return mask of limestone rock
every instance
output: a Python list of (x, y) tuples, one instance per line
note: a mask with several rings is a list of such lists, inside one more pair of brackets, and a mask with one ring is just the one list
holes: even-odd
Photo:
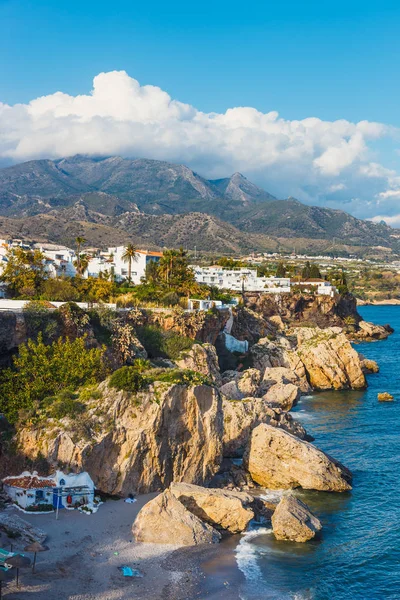
[(133, 536), (137, 542), (168, 544), (187, 546), (202, 544), (218, 543), (221, 536), (213, 527), (203, 522), (196, 516), (185, 508), (183, 504), (172, 494), (170, 490), (167, 490), (146, 504), (139, 512), (132, 527)]
[[(258, 369), (250, 368), (241, 373), (229, 371), (224, 373), (224, 379), (231, 377), (229, 380), (220, 387), (220, 392), (227, 397), (233, 400), (240, 400), (246, 397), (254, 396), (253, 397), (258, 396), (258, 392), (261, 380), (261, 373)], [(232, 377), (231, 373), (235, 373)]]
[(384, 393), (378, 393), (378, 401), (382, 402), (393, 401), (394, 398), (393, 397), (390, 393), (386, 392), (382, 392)]
[(172, 483), (170, 487), (171, 492), (185, 507), (188, 510), (202, 520), (215, 527), (229, 531), (231, 533), (238, 533), (244, 531), (249, 523), (254, 517), (254, 513), (249, 506), (253, 503), (253, 498), (249, 493), (229, 491), (213, 488), (206, 488), (194, 485), (183, 483)]
[(12, 513), (4, 512), (0, 512), (0, 531), (11, 534), (12, 538), (22, 541), (27, 544), (37, 541), (35, 542), (43, 543), (48, 535), (43, 530), (32, 525), (27, 521)]
[(182, 353), (180, 357), (175, 363), (182, 369), (188, 369), (199, 372), (208, 377), (214, 384), (218, 386), (222, 384), (222, 378), (219, 370), (218, 359), (215, 348), (212, 344), (206, 343), (202, 345), (198, 344), (194, 344), (190, 350)]
[(271, 518), (274, 536), (279, 540), (286, 540), (296, 542), (305, 542), (313, 538), (317, 532), (321, 530), (322, 526), (318, 518), (314, 516), (306, 505), (298, 499), (291, 495), (283, 497), (277, 506)]
[(65, 418), (60, 422), (49, 421), (41, 429), (27, 428), (19, 431), (20, 450), (33, 459), (39, 452), (55, 466), (60, 460), (74, 470), (85, 470), (89, 472), (98, 489), (109, 493), (125, 495), (132, 492), (143, 493), (165, 489), (173, 481), (184, 481), (201, 485), (207, 483), (219, 469), (222, 457), (223, 418), (221, 397), (215, 388), (203, 385), (190, 387), (182, 385), (157, 382), (144, 391), (134, 394), (113, 389), (104, 382), (99, 387), (102, 397), (97, 404), (88, 409), (83, 424)]
[(360, 355), (361, 367), (364, 374), (378, 373), (379, 371), (379, 366), (377, 362), (373, 360), (365, 358)]
[[(250, 349), (251, 360), (255, 368), (259, 369), (264, 376), (268, 369), (284, 368), (294, 373), (291, 377), (290, 381), (300, 387), (301, 392), (306, 393), (311, 392), (311, 387), (308, 380), (305, 367), (295, 348), (297, 342), (293, 338), (293, 345), (288, 338), (279, 337), (276, 341), (270, 341), (268, 338), (262, 339)], [(292, 381), (295, 376), (297, 381)]]
[(384, 339), (388, 337), (394, 330), (390, 325), (377, 325), (363, 320), (358, 323), (358, 329), (353, 333), (351, 335), (352, 338), (365, 341), (370, 341), (380, 339)]
[(287, 489), (299, 487), (306, 489), (343, 492), (351, 489), (350, 481), (352, 476), (348, 469), (308, 442), (299, 439), (285, 431), (267, 424), (261, 424), (252, 431), (251, 439), (243, 459), (243, 465), (250, 473), (254, 481), (263, 486), (273, 489)]
[(226, 457), (240, 457), (248, 444), (253, 429), (261, 423), (267, 423), (275, 427), (279, 427), (302, 439), (310, 439), (302, 425), (293, 419), (291, 415), (277, 408), (271, 407), (264, 399), (256, 398), (249, 398), (239, 401), (233, 401), (223, 398), (223, 405), (224, 422), (223, 445), (223, 455)]
[(243, 395), (243, 397), (257, 396), (261, 380), (261, 374), (259, 370), (251, 368), (244, 371), (242, 375), (238, 378), (237, 383), (238, 389)]
[(278, 383), (270, 388), (267, 393), (263, 397), (267, 403), (274, 407), (282, 408), (283, 410), (288, 411), (295, 405), (300, 397), (300, 390), (297, 386), (290, 383), (286, 384)]
[(300, 327), (295, 329), (298, 342), (297, 353), (304, 365), (307, 373), (309, 382), (313, 388), (321, 390), (330, 389), (362, 389), (366, 387), (366, 382), (358, 354), (352, 347), (350, 343), (339, 327), (333, 327), (325, 329)]

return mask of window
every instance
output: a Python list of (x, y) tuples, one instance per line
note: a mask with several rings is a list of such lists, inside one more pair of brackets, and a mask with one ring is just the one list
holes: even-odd
[(65, 483), (65, 479), (60, 479), (59, 485), (61, 486), (65, 486), (66, 482)]

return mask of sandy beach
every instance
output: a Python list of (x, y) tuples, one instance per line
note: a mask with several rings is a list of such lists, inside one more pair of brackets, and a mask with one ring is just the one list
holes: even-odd
[[(139, 496), (134, 505), (118, 501), (108, 500), (96, 514), (88, 516), (75, 511), (61, 510), (57, 521), (54, 514), (44, 515), (24, 515), (16, 511), (19, 516), (45, 531), (48, 536), (46, 542), (50, 551), (38, 554), (36, 574), (32, 574), (30, 569), (20, 570), (20, 586), (18, 590), (12, 577), (4, 587), (4, 598), (9, 600), (130, 600), (136, 597), (148, 600), (186, 600), (201, 598), (233, 600), (237, 597), (234, 584), (238, 576), (233, 563), (233, 552), (223, 550), (224, 544), (204, 547), (181, 548), (173, 545), (137, 544), (133, 540), (130, 528), (141, 507), (156, 494)], [(15, 539), (11, 540), (4, 533), (0, 538), (0, 546), (8, 550), (12, 541), (14, 551), (23, 549)], [(127, 565), (140, 571), (142, 577), (124, 577), (118, 567)]]

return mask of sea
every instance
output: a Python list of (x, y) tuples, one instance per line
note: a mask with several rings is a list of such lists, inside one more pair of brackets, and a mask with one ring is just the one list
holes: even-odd
[[(233, 553), (241, 578), (235, 591), (242, 600), (290, 599), (295, 600), (363, 600), (400, 599), (400, 306), (365, 306), (358, 310), (365, 320), (380, 324), (390, 323), (396, 331), (387, 340), (356, 344), (356, 349), (367, 357), (377, 361), (381, 372), (368, 376), (368, 388), (363, 392), (347, 391), (318, 393), (303, 397), (293, 412), (293, 417), (299, 420), (314, 437), (316, 445), (351, 469), (353, 473), (353, 489), (350, 493), (296, 492), (321, 520), (323, 527), (320, 537), (304, 544), (276, 541), (269, 528), (255, 526), (236, 541)], [(386, 391), (394, 395), (394, 402), (383, 403), (377, 401), (377, 393)], [(265, 497), (277, 497), (284, 492), (266, 492)]]

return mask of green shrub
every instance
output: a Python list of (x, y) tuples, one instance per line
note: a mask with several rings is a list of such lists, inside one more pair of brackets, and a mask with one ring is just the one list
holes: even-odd
[(135, 393), (143, 389), (147, 386), (149, 382), (147, 378), (139, 373), (137, 369), (133, 366), (124, 366), (116, 371), (111, 375), (109, 383), (111, 387), (121, 390), (127, 391)]
[(28, 512), (47, 512), (55, 510), (52, 504), (44, 503), (40, 503), (42, 504), (28, 506), (24, 509)]
[(85, 410), (85, 405), (75, 399), (71, 398), (64, 398), (58, 397), (48, 410), (49, 416), (54, 418), (59, 419), (66, 417), (70, 417), (71, 418), (83, 413)]
[(192, 385), (210, 385), (210, 382), (207, 377), (202, 374), (198, 372), (187, 369), (183, 370), (177, 369), (169, 369), (164, 371), (164, 373), (157, 374), (154, 379), (154, 381), (157, 381), (178, 384), (191, 386)]
[(93, 385), (107, 376), (103, 361), (104, 347), (87, 349), (84, 338), (58, 340), (49, 345), (45, 345), (40, 334), (37, 341), (30, 340), (20, 346), (18, 355), (14, 357), (12, 368), (5, 369), (0, 374), (0, 410), (12, 423), (17, 420), (19, 411), (26, 409), (30, 410), (48, 406), (50, 396), (57, 396), (67, 389), (76, 389), (84, 385)]
[(177, 359), (182, 351), (190, 349), (195, 342), (190, 338), (178, 334), (172, 331), (165, 331), (153, 325), (146, 326), (137, 327), (137, 335), (140, 341), (145, 348), (150, 358), (156, 358), (158, 357), (169, 358), (173, 360)]

